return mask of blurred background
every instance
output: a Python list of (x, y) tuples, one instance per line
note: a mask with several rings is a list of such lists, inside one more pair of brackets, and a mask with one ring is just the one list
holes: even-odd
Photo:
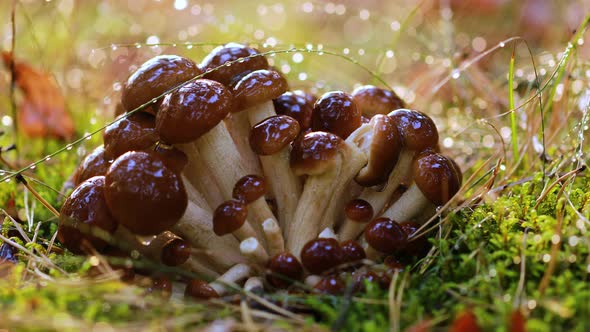
[[(336, 88), (351, 92), (356, 85), (388, 83), (410, 106), (432, 115), (440, 129), (442, 146), (468, 168), (479, 158), (495, 151), (511, 137), (507, 80), (510, 58), (514, 49), (516, 68), (514, 72), (516, 99), (530, 97), (532, 92), (553, 73), (576, 29), (590, 10), (590, 0), (555, 1), (535, 0), (510, 1), (506, 0), (342, 1), (225, 1), (169, 0), (78, 1), (73, 0), (5, 0), (0, 3), (2, 52), (13, 52), (13, 58), (53, 78), (64, 99), (66, 112), (72, 116), (75, 134), (65, 137), (66, 142), (98, 129), (111, 120), (125, 80), (142, 62), (158, 54), (171, 53), (186, 55), (198, 62), (217, 45), (233, 41), (250, 44), (264, 51), (299, 49), (271, 56), (270, 61), (288, 77), (292, 89), (301, 88), (319, 94)], [(14, 120), (10, 99), (10, 63), (4, 58), (5, 65), (0, 72), (0, 101), (1, 127), (6, 134), (0, 138), (3, 145), (11, 143)], [(581, 102), (590, 97), (588, 90), (589, 69), (578, 65), (556, 91), (552, 101), (558, 106), (564, 91), (581, 96), (577, 99), (568, 98), (567, 102)], [(519, 112), (518, 128), (524, 132), (536, 132), (539, 126), (534, 104), (529, 111)], [(581, 38), (576, 43), (576, 57), (583, 59), (590, 55), (588, 44)], [(64, 143), (51, 145), (41, 134), (46, 154)], [(534, 135), (528, 135), (519, 143), (535, 147)], [(568, 112), (581, 112), (582, 106), (563, 105)], [(16, 89), (17, 105), (23, 101), (23, 91)], [(83, 144), (77, 158), (86, 152)], [(27, 146), (22, 144), (23, 155), (27, 155)]]

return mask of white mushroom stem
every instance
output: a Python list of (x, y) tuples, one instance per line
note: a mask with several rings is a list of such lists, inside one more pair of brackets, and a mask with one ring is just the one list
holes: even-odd
[(256, 233), (257, 238), (261, 241), (264, 241), (265, 237), (262, 224), (269, 219), (273, 219), (276, 223), (276, 219), (264, 197), (261, 197), (248, 204), (248, 220), (253, 227)]
[(248, 265), (244, 264), (238, 264), (233, 266), (213, 282), (209, 284), (218, 294), (220, 297), (227, 293), (228, 289), (231, 287), (238, 289), (238, 285), (236, 284), (252, 275), (253, 271)]
[(237, 112), (232, 114), (224, 121), (239, 152), (244, 161), (246, 171), (250, 174), (262, 174), (262, 169), (257, 155), (251, 150), (249, 142), (249, 135), (251, 127), (246, 112)]
[[(310, 175), (306, 180), (304, 187), (303, 192), (299, 201), (293, 222), (287, 225), (289, 237), (287, 239), (287, 250), (299, 257), (301, 249), (309, 241), (317, 237), (321, 229), (332, 226), (334, 222), (333, 217), (340, 198), (345, 187), (354, 177), (367, 160), (357, 147), (347, 142), (343, 142), (342, 146), (335, 157), (333, 168), (320, 175)], [(326, 216), (323, 222), (322, 216)]]
[(322, 277), (317, 275), (310, 275), (306, 277), (304, 281), (304, 284), (310, 287), (314, 287), (315, 286), (322, 280)]
[(247, 114), (249, 122), (251, 127), (260, 122), (272, 116), (277, 115), (272, 100), (267, 101), (249, 108), (242, 112)]
[(318, 236), (318, 238), (329, 238), (336, 239), (337, 241), (337, 237), (333, 230), (334, 229), (329, 228), (325, 228)]
[(207, 165), (199, 154), (196, 148), (193, 144), (176, 145), (180, 149), (188, 156), (188, 162), (183, 171), (183, 175), (198, 192), (202, 193), (203, 197), (207, 203), (207, 205), (213, 208), (217, 206), (224, 201), (223, 196), (216, 181), (212, 176)]
[(219, 273), (215, 271), (209, 266), (197, 258), (191, 256), (187, 261), (179, 266), (181, 268), (188, 271), (194, 272), (200, 276), (205, 277), (211, 279), (219, 277)]
[(188, 200), (205, 210), (212, 212), (212, 209), (202, 193), (194, 187), (192, 183), (189, 181), (185, 175), (181, 175), (182, 180), (186, 191)]
[(264, 289), (264, 284), (262, 278), (258, 277), (251, 277), (246, 280), (246, 281), (244, 285), (244, 290), (248, 292), (255, 292), (253, 293), (262, 292)]
[(172, 231), (177, 234), (190, 243), (195, 248), (208, 249), (212, 254), (207, 256), (207, 261), (213, 266), (216, 271), (222, 271), (237, 263), (245, 262), (238, 249), (239, 243), (231, 236), (218, 237), (213, 231), (212, 216), (210, 212), (203, 209), (189, 201), (184, 215), (178, 223), (172, 227)]
[(251, 262), (257, 265), (261, 266), (265, 266), (268, 261), (269, 257), (267, 253), (263, 247), (255, 237), (251, 237), (244, 240), (240, 243), (240, 252)]
[(273, 256), (280, 253), (285, 252), (284, 239), (282, 235), (281, 229), (275, 220), (270, 218), (264, 221), (262, 225), (266, 240), (267, 246), (270, 256)]
[[(403, 149), (396, 165), (390, 174), (387, 182), (384, 188), (380, 192), (372, 188), (365, 188), (358, 198), (367, 201), (372, 207), (375, 212), (375, 217), (379, 215), (391, 198), (401, 183), (409, 176), (415, 152)], [(363, 231), (367, 223), (359, 223), (347, 217), (338, 233), (340, 241), (344, 241), (357, 238)]]
[(403, 195), (380, 216), (389, 218), (399, 223), (403, 223), (418, 215), (423, 211), (433, 205), (424, 195), (417, 185), (414, 182)]
[(252, 227), (248, 222), (244, 222), (244, 224), (232, 233), (239, 241), (242, 241), (249, 238), (254, 238), (257, 236), (256, 233)]

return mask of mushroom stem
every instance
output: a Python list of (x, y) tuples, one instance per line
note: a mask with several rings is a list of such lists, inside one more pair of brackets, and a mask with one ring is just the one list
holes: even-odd
[(260, 162), (257, 155), (251, 150), (248, 139), (251, 127), (246, 112), (238, 112), (234, 113), (224, 121), (241, 156), (244, 162), (246, 171), (250, 174), (262, 174), (262, 170)]
[(252, 126), (264, 120), (269, 117), (277, 115), (272, 100), (268, 100), (268, 101), (258, 104), (245, 110), (243, 113), (246, 113), (251, 126)]
[(327, 238), (338, 239), (332, 228), (328, 228), (330, 227), (326, 228), (318, 235), (318, 238)]
[(182, 180), (186, 191), (188, 200), (192, 202), (201, 208), (210, 212), (212, 212), (211, 207), (208, 203), (203, 194), (193, 186), (193, 184), (189, 181), (185, 175), (181, 175)]
[(254, 236), (249, 238), (245, 239), (240, 243), (240, 252), (251, 262), (260, 266), (264, 266), (268, 260), (269, 257), (263, 246), (260, 243)]
[(270, 218), (264, 221), (262, 225), (265, 236), (268, 249), (270, 255), (274, 256), (285, 251), (284, 248), (284, 239), (282, 234), (281, 229), (275, 220)]
[(382, 217), (389, 218), (400, 223), (406, 222), (418, 214), (425, 209), (430, 207), (432, 204), (424, 195), (414, 182), (403, 195), (380, 216)]
[[(212, 177), (208, 167), (194, 145), (195, 144), (180, 144), (176, 146), (187, 155), (188, 159), (187, 165), (183, 171), (183, 175), (188, 181), (198, 192), (202, 194), (207, 203), (208, 206), (213, 207), (217, 206), (224, 200), (216, 180)], [(190, 192), (187, 188), (187, 194)]]
[(248, 292), (256, 293), (264, 291), (264, 285), (263, 280), (259, 277), (251, 277), (246, 280), (246, 281), (244, 285), (244, 290)]
[(221, 296), (227, 293), (229, 287), (233, 287), (237, 288), (236, 283), (252, 275), (252, 269), (248, 265), (242, 264), (237, 264), (233, 266), (213, 282), (209, 285)]
[(186, 262), (180, 265), (180, 268), (193, 272), (201, 276), (211, 279), (218, 277), (219, 273), (213, 270), (212, 267), (208, 266), (197, 258), (191, 256)]

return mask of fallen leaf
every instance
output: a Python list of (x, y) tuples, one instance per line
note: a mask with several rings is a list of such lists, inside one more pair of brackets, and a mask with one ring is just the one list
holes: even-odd
[[(53, 77), (49, 74), (33, 68), (25, 63), (14, 60), (14, 71), (16, 86), (23, 92), (24, 98), (18, 108), (18, 123), (23, 132), (28, 136), (35, 137), (53, 137), (61, 139), (70, 139), (74, 134), (74, 125), (72, 119), (65, 109), (65, 101), (58, 86)], [(12, 53), (7, 52), (3, 52), (2, 56), (5, 66), (10, 69), (11, 61), (13, 61)]]
[(476, 316), (470, 310), (466, 310), (461, 312), (457, 315), (450, 328), (449, 327), (449, 332), (478, 332), (482, 331), (477, 322)]

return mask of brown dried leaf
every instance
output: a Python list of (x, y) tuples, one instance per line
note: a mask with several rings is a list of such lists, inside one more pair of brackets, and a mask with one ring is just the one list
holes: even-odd
[[(24, 99), (19, 106), (18, 111), (18, 117), (19, 125), (25, 134), (32, 137), (53, 137), (61, 139), (70, 139), (74, 134), (74, 125), (72, 119), (65, 109), (65, 101), (58, 86), (52, 76), (49, 74), (33, 68), (25, 63), (14, 60), (14, 74), (17, 87), (23, 92)], [(3, 51), (2, 56), (5, 66), (10, 69), (10, 64), (13, 59), (11, 53)]]

